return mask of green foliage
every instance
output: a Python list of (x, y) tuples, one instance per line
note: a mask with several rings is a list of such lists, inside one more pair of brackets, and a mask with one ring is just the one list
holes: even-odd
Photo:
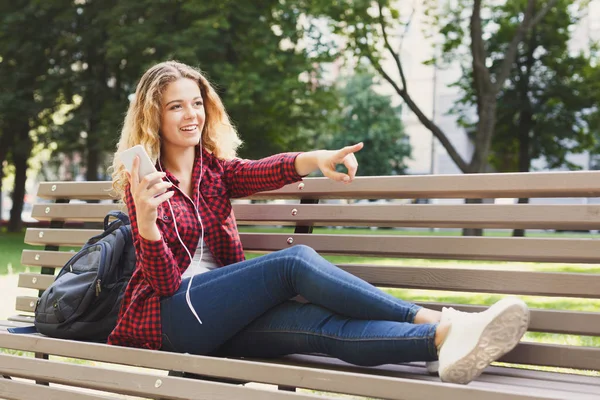
[(403, 174), (406, 168), (405, 159), (410, 156), (411, 148), (400, 118), (402, 108), (391, 106), (391, 97), (377, 94), (372, 87), (376, 84), (373, 75), (364, 72), (360, 72), (353, 76), (342, 80), (348, 83), (340, 89), (341, 97), (341, 108), (330, 115), (330, 130), (319, 138), (326, 148), (340, 148), (344, 146), (364, 141), (365, 147), (355, 155), (359, 163), (359, 175), (370, 176)]
[[(0, 89), (0, 122), (13, 118), (23, 119), (24, 111), (31, 109), (31, 115), (44, 116), (45, 134), (38, 137), (44, 144), (57, 143), (57, 153), (82, 153), (88, 165), (87, 179), (102, 178), (115, 146), (128, 101), (141, 74), (151, 65), (164, 60), (175, 59), (202, 68), (216, 86), (245, 143), (240, 154), (245, 157), (258, 157), (289, 149), (307, 150), (313, 142), (305, 135), (321, 123), (326, 111), (337, 103), (334, 92), (320, 83), (321, 71), (318, 63), (332, 59), (331, 46), (311, 18), (303, 18), (295, 2), (281, 2), (277, 0), (245, 1), (209, 1), (205, 2), (150, 0), (135, 2), (120, 0), (46, 0), (20, 0), (1, 4), (0, 53), (0, 77), (11, 84)], [(58, 107), (65, 113), (64, 121), (52, 120)], [(29, 89), (19, 102), (14, 101), (15, 94)], [(19, 78), (21, 74), (29, 78), (26, 86)], [(8, 62), (13, 53), (18, 60)], [(36, 98), (30, 94), (36, 87)]]
[[(301, 21), (299, 12), (293, 4), (271, 0), (257, 2), (219, 1), (174, 3), (167, 7), (157, 1), (146, 1), (147, 19), (141, 25), (152, 24), (151, 34), (152, 42), (141, 46), (129, 39), (129, 48), (117, 48), (115, 52), (130, 52), (132, 48), (146, 47), (153, 56), (152, 62), (167, 59), (174, 59), (201, 67), (217, 87), (231, 116), (245, 143), (241, 155), (247, 157), (258, 157), (293, 148), (307, 149), (307, 142), (301, 134), (319, 122), (322, 112), (335, 104), (335, 99), (327, 87), (315, 84), (320, 78), (319, 62), (329, 60), (328, 45), (302, 47), (301, 41), (305, 31), (317, 39), (319, 35), (311, 21)], [(122, 31), (115, 29), (113, 33), (124, 40), (133, 33), (126, 25)]]
[[(572, 1), (560, 0), (544, 18), (544, 22), (537, 25), (526, 35), (518, 50), (511, 74), (497, 97), (497, 116), (489, 161), (496, 170), (505, 172), (529, 171), (531, 160), (542, 158), (546, 161), (549, 168), (580, 168), (567, 160), (567, 155), (588, 150), (594, 145), (593, 125), (590, 120), (597, 114), (600, 89), (591, 77), (598, 68), (593, 66), (594, 55), (572, 54), (568, 46), (572, 31), (579, 18)], [(505, 53), (520, 23), (514, 16), (522, 13), (528, 2), (524, 0), (512, 0), (486, 9), (488, 17), (484, 29), (490, 38), (486, 41), (486, 53), (491, 64), (490, 73), (493, 79), (499, 71)], [(443, 61), (464, 59), (464, 42), (468, 37), (464, 21), (460, 16), (464, 16), (464, 10), (455, 9), (444, 22)], [(472, 69), (467, 63), (463, 63), (463, 75), (456, 85), (463, 91), (463, 97), (451, 111), (469, 132), (475, 132), (477, 120), (472, 118), (472, 111), (478, 102), (474, 87)], [(539, 2), (538, 9), (546, 2)]]

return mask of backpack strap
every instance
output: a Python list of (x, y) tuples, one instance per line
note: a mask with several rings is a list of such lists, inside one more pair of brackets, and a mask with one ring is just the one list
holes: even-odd
[[(103, 222), (104, 232), (90, 238), (87, 242), (87, 244), (94, 244), (103, 238), (109, 235), (116, 230), (123, 226), (130, 224), (129, 216), (120, 211), (113, 210), (108, 213), (105, 217)], [(109, 223), (110, 216), (116, 218), (115, 220)]]
[[(119, 226), (123, 225), (127, 225), (130, 224), (130, 220), (128, 216), (124, 213), (120, 211), (114, 210), (112, 211), (111, 211), (105, 216), (103, 224), (104, 230), (106, 230), (112, 225), (118, 221), (121, 221), (122, 224), (119, 224)], [(113, 217), (117, 220), (110, 223), (109, 222), (110, 217)]]

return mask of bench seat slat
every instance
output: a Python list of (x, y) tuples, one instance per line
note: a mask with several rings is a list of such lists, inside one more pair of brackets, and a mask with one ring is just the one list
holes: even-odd
[[(459, 175), (386, 176), (382, 177), (357, 177), (351, 185), (343, 185), (324, 178), (305, 178), (301, 187), (298, 183), (290, 184), (279, 190), (257, 194), (250, 198), (259, 199), (336, 198), (378, 199), (399, 198), (483, 198), (554, 197), (600, 197), (600, 188), (597, 183), (600, 179), (600, 171), (580, 171), (556, 172), (463, 174)], [(111, 181), (99, 182), (41, 182), (38, 191), (38, 196), (47, 199), (111, 199)]]
[[(468, 385), (474, 387), (485, 387), (490, 388), (489, 384), (502, 386), (506, 385), (533, 390), (535, 394), (540, 394), (539, 389), (565, 390), (564, 398), (573, 398), (574, 393), (591, 394), (596, 395), (600, 390), (600, 381), (597, 377), (522, 369), (517, 368), (492, 365), (485, 369), (483, 374)], [(291, 365), (304, 366), (313, 368), (324, 367), (340, 371), (363, 373), (376, 373), (384, 376), (416, 379), (426, 381), (437, 381), (438, 377), (429, 375), (426, 371), (424, 363), (420, 362), (413, 363), (388, 365), (376, 367), (376, 372), (371, 368), (352, 365), (331, 357), (311, 355), (292, 355), (281, 358), (281, 365)]]
[[(568, 334), (595, 336), (600, 336), (600, 313), (586, 312), (545, 310), (539, 309), (533, 309), (531, 312), (531, 321), (529, 329), (531, 331)], [(459, 310), (471, 312), (477, 312), (485, 310), (485, 306), (440, 303), (428, 302), (415, 302), (420, 305), (436, 310), (441, 310), (442, 307), (452, 307)], [(33, 313), (35, 309), (35, 305), (38, 298), (31, 296), (18, 296), (16, 302), (16, 311)]]
[(13, 315), (8, 318), (8, 321), (11, 321), (30, 325), (33, 324), (34, 320), (32, 315)]
[[(375, 236), (361, 235), (284, 234), (240, 233), (244, 249), (249, 250), (274, 251), (290, 247), (289, 240), (295, 244), (305, 244), (322, 253), (374, 256), (479, 260), (549, 262), (600, 263), (600, 254), (597, 250), (597, 241), (590, 239), (525, 238), (483, 237), (436, 237), (379, 235)], [(25, 243), (36, 245), (81, 246), (92, 236), (102, 232), (98, 230), (64, 229), (52, 229), (28, 228), (25, 237)]]
[[(256, 224), (291, 225), (312, 223), (319, 226), (368, 226), (391, 227), (517, 228), (532, 229), (596, 229), (600, 224), (600, 205), (498, 205), (494, 204), (476, 205), (405, 205), (401, 204), (367, 205), (358, 204), (344, 205), (254, 204), (235, 204), (233, 208), (239, 224)], [(108, 212), (114, 210), (126, 211), (122, 205), (100, 204), (37, 204), (33, 206), (32, 217), (42, 221), (102, 221)]]
[(17, 400), (31, 400), (50, 399), (73, 400), (115, 400), (115, 398), (101, 395), (86, 393), (80, 390), (76, 390), (63, 388), (42, 386), (36, 384), (4, 379), (0, 379), (0, 393), (7, 398)]
[(30, 326), (31, 324), (29, 323), (19, 322), (8, 320), (1, 320), (0, 323), (0, 327), (5, 329), (17, 327), (21, 327)]
[[(127, 395), (169, 399), (185, 400), (195, 397), (194, 394), (201, 393), (207, 398), (262, 400), (297, 399), (301, 400), (318, 399), (323, 397), (315, 395), (280, 392), (267, 389), (247, 388), (243, 386), (229, 385), (175, 377), (171, 377), (160, 374), (141, 373), (124, 371), (38, 359), (0, 354), (0, 372), (9, 376), (24, 377), (54, 383)], [(161, 385), (156, 385), (159, 380)]]
[(514, 399), (540, 398), (540, 391), (532, 392), (527, 388), (504, 387), (504, 391), (499, 391), (499, 385), (488, 391), (480, 385), (446, 385), (438, 381), (424, 382), (414, 379), (407, 379), (374, 375), (382, 367), (372, 369), (372, 375), (343, 372), (339, 371), (298, 367), (291, 365), (278, 365), (283, 361), (261, 362), (217, 358), (162, 352), (53, 339), (28, 335), (9, 335), (0, 333), (0, 346), (15, 349), (25, 348), (29, 351), (36, 351), (69, 357), (100, 361), (112, 362), (158, 369), (182, 371), (217, 377), (230, 377), (241, 380), (267, 383), (318, 390), (391, 399), (419, 399), (436, 397), (454, 400), (473, 398), (489, 400), (500, 400), (506, 398), (506, 393), (516, 394)]
[(571, 373), (573, 374), (551, 371), (542, 371), (493, 365), (486, 369), (486, 374), (497, 376), (502, 376), (529, 379), (534, 379), (546, 382), (550, 381), (560, 383), (575, 383), (595, 388), (600, 388), (600, 380), (597, 376), (579, 375), (581, 374)]

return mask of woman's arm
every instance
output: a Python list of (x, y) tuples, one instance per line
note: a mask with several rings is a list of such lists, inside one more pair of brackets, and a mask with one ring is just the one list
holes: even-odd
[(297, 173), (295, 166), (295, 159), (301, 153), (282, 153), (276, 155), (257, 160), (233, 159), (235, 160), (218, 160), (223, 169), (223, 181), (227, 187), (230, 197), (233, 198), (245, 197), (258, 192), (278, 189), (288, 184), (302, 180), (302, 176)]
[[(232, 198), (245, 197), (258, 192), (278, 189), (288, 184), (296, 182), (315, 170), (320, 169), (327, 178), (348, 183), (353, 180), (358, 166), (354, 153), (362, 148), (364, 144), (360, 143), (336, 151), (322, 150), (303, 153), (282, 153), (255, 161), (237, 159), (229, 161), (219, 160), (223, 168), (224, 174), (223, 179)], [(348, 168), (348, 175), (335, 171), (335, 166), (342, 163)]]
[(163, 201), (167, 201), (174, 193), (164, 191), (171, 186), (170, 182), (163, 182), (161, 173), (157, 172), (146, 177), (140, 182), (138, 176), (138, 165), (134, 160), (132, 173), (129, 177), (130, 184), (125, 188), (125, 202), (127, 206), (132, 226), (132, 236), (136, 251), (138, 266), (151, 287), (161, 296), (170, 296), (179, 288), (181, 281), (181, 274), (172, 252), (164, 240), (161, 232), (156, 223), (157, 208)]

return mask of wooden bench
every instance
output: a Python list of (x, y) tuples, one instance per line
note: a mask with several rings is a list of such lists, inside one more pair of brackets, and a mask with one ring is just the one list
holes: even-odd
[[(451, 176), (414, 176), (359, 178), (351, 185), (341, 185), (319, 177), (252, 197), (257, 200), (287, 200), (279, 203), (233, 204), (239, 225), (262, 225), (281, 226), (273, 233), (242, 233), (245, 250), (269, 252), (298, 244), (309, 245), (321, 253), (395, 258), (467, 260), (483, 260), (597, 264), (600, 260), (599, 240), (587, 237), (472, 237), (448, 236), (437, 230), (427, 235), (404, 236), (386, 228), (462, 228), (593, 230), (600, 228), (600, 205), (585, 204), (565, 205), (550, 199), (560, 197), (586, 198), (600, 196), (600, 172), (561, 172), (547, 173), (489, 174)], [(319, 355), (295, 355), (276, 360), (247, 360), (206, 357), (127, 348), (0, 332), (0, 347), (36, 354), (36, 358), (0, 353), (0, 375), (14, 379), (0, 379), (0, 398), (17, 399), (106, 399), (121, 394), (151, 398), (178, 399), (323, 399), (311, 391), (292, 392), (295, 388), (387, 399), (449, 399), (536, 399), (541, 398), (600, 399), (600, 348), (524, 342), (501, 360), (505, 363), (595, 371), (595, 377), (574, 372), (552, 372), (524, 369), (503, 364), (489, 367), (482, 376), (467, 386), (440, 383), (439, 378), (426, 373), (423, 362), (372, 368), (358, 367)], [(509, 263), (493, 268), (478, 268), (476, 263), (440, 266), (397, 266), (370, 261), (339, 266), (381, 287), (587, 299), (595, 302), (600, 296), (600, 273), (518, 271)], [(80, 246), (97, 231), (72, 224), (101, 221), (108, 211), (119, 208), (117, 204), (83, 204), (72, 200), (109, 200), (110, 182), (50, 182), (39, 185), (38, 197), (52, 202), (34, 205), (33, 217), (50, 223), (48, 228), (28, 228), (25, 242), (42, 248), (22, 251), (22, 263), (42, 270), (20, 274), (19, 287), (42, 291), (52, 283), (54, 272), (69, 259), (70, 253), (58, 249), (65, 246)], [(600, 312), (533, 309), (530, 331), (600, 337)], [(16, 298), (18, 314), (3, 325), (31, 324), (37, 294)], [(457, 199), (453, 204), (403, 202), (343, 204), (317, 202), (332, 199)], [(549, 198), (544, 204), (464, 204), (458, 199), (473, 198), (493, 199), (518, 197)], [(335, 228), (312, 234), (314, 226), (371, 227), (385, 228), (371, 233), (341, 234)], [(482, 311), (482, 306), (450, 304), (460, 310)], [(231, 383), (255, 382), (278, 385), (279, 391), (261, 386)], [(94, 361), (90, 363), (71, 363), (55, 356)], [(182, 378), (183, 373), (201, 375), (205, 380)], [(422, 303), (439, 310), (445, 304)], [(122, 366), (151, 368), (139, 370)], [(77, 388), (96, 389), (83, 392)]]

